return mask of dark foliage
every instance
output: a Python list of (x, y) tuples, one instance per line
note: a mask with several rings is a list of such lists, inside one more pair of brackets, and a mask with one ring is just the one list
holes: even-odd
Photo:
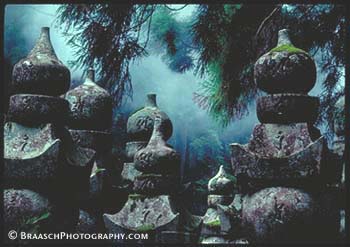
[[(258, 92), (253, 79), (253, 66), (257, 58), (275, 46), (279, 29), (290, 28), (294, 44), (314, 55), (325, 77), (321, 94), (321, 107), (319, 124), (326, 123), (329, 131), (332, 132), (332, 115), (334, 103), (343, 92), (338, 82), (343, 77), (344, 57), (345, 8), (341, 5), (323, 5), (223, 4), (198, 5), (194, 15), (185, 21), (176, 18), (177, 9), (173, 9), (166, 5), (153, 5), (81, 4), (75, 5), (67, 4), (59, 8), (59, 23), (64, 24), (66, 33), (70, 38), (68, 42), (76, 48), (75, 67), (89, 67), (94, 61), (101, 79), (100, 83), (112, 92), (117, 104), (120, 105), (123, 95), (132, 95), (132, 88), (129, 71), (129, 64), (133, 59), (146, 54), (146, 46), (150, 38), (150, 48), (159, 53), (171, 69), (177, 72), (184, 72), (192, 68), (203, 80), (198, 91), (194, 95), (194, 101), (201, 107), (207, 110), (211, 116), (224, 126), (248, 113), (248, 106)], [(75, 34), (70, 36), (69, 31)]]
[(149, 18), (153, 13), (155, 7), (151, 5), (113, 4), (67, 4), (61, 6), (58, 10), (58, 24), (64, 26), (64, 33), (68, 38), (68, 42), (75, 50), (75, 55), (76, 59), (72, 62), (73, 68), (86, 68), (90, 66), (94, 66), (100, 78), (99, 84), (107, 89), (112, 93), (115, 105), (118, 106), (122, 103), (123, 95), (131, 96), (132, 90), (131, 80), (129, 70), (129, 65), (132, 60), (146, 54), (145, 47), (149, 39), (142, 41), (140, 38), (141, 27)]

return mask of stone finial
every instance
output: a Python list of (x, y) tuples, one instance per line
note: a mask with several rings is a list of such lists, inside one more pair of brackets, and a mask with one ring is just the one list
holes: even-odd
[(214, 177), (210, 179), (208, 185), (208, 189), (210, 194), (227, 195), (228, 195), (232, 194), (236, 180), (233, 176), (229, 176), (224, 169), (222, 165), (221, 165), (218, 172)]
[(306, 51), (295, 47), (290, 40), (288, 31), (287, 29), (279, 30), (277, 46), (259, 58), (255, 64), (254, 73), (255, 82), (260, 89), (270, 94), (283, 93), (291, 93), (306, 94), (314, 87), (316, 80), (316, 68), (315, 63)]
[(91, 67), (87, 70), (87, 74), (86, 78), (85, 83), (88, 82), (95, 82), (95, 70)]
[(22, 59), (17, 63), (14, 66), (12, 74), (12, 87), (13, 93), (18, 93), (39, 94), (53, 96), (57, 96), (63, 94), (69, 89), (70, 79), (70, 72), (66, 66), (58, 59), (54, 50), (50, 39), (49, 28), (47, 27), (42, 27), (40, 36), (35, 45), (27, 57)]
[(277, 47), (284, 45), (292, 45), (289, 35), (289, 30), (287, 29), (283, 29), (278, 32), (278, 38)]
[(146, 99), (145, 106), (130, 116), (127, 122), (127, 131), (130, 141), (148, 141), (151, 137), (154, 124), (154, 119), (156, 115), (161, 115), (162, 126), (165, 126), (162, 130), (164, 135), (165, 140), (167, 140), (172, 136), (173, 127), (169, 116), (158, 108), (156, 98), (156, 94), (152, 93), (148, 94)]
[(38, 54), (43, 55), (45, 54), (58, 60), (57, 56), (53, 48), (50, 37), (50, 28), (48, 27), (42, 27), (41, 30), (41, 32), (38, 40), (34, 47), (31, 51), (28, 56), (38, 56)]
[(147, 94), (147, 97), (145, 105), (147, 107), (157, 107), (156, 94), (152, 93)]

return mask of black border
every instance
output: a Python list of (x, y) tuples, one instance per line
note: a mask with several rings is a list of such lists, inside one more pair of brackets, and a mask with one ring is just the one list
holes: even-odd
[[(242, 0), (238, 1), (232, 0), (220, 0), (216, 1), (210, 0), (186, 0), (188, 1), (170, 0), (155, 1), (149, 0), (119, 0), (115, 1), (111, 0), (60, 0), (28, 0), (0, 0), (0, 19), (1, 17), (0, 28), (1, 37), (0, 44), (0, 53), (1, 61), (4, 61), (4, 28), (5, 8), (7, 4), (52, 4), (75, 3), (116, 3), (120, 4), (124, 3), (145, 4), (163, 4), (167, 3), (172, 4), (182, 4), (186, 3), (193, 4), (207, 3), (218, 4), (236, 4), (240, 3), (251, 4), (286, 3), (291, 4), (320, 4), (324, 3), (341, 4), (345, 6), (346, 10), (346, 24), (345, 29), (346, 33), (345, 46), (345, 113), (345, 149), (344, 153), (345, 171), (345, 185), (346, 206), (345, 204), (346, 222), (345, 228), (346, 234), (346, 242), (342, 244), (338, 243), (331, 244), (327, 243), (314, 243), (308, 246), (350, 246), (350, 169), (349, 165), (350, 161), (350, 85), (349, 81), (350, 75), (350, 1), (346, 0), (332, 0), (334, 1), (320, 0), (315, 1), (309, 0), (286, 0), (282, 1), (264, 0)], [(0, 65), (0, 71), (2, 87), (2, 100), (5, 100), (4, 93), (5, 86), (4, 79), (4, 67)], [(298, 245), (285, 243), (281, 244), (266, 244), (262, 243), (254, 246), (296, 246)], [(3, 222), (3, 189), (1, 188), (0, 211), (1, 223)], [(0, 109), (1, 117), (1, 125), (3, 130), (4, 118), (4, 105), (2, 104)], [(1, 242), (0, 243), (4, 243), (3, 224), (0, 225), (1, 234), (0, 238)], [(0, 165), (0, 184), (2, 188), (3, 165)], [(0, 148), (3, 150), (3, 131), (0, 132)], [(142, 245), (128, 244), (118, 244), (118, 246), (140, 246)], [(202, 246), (199, 244), (181, 244), (188, 246)], [(166, 244), (170, 246), (179, 246), (179, 244)], [(307, 245), (304, 242), (297, 246), (305, 246)], [(88, 244), (84, 243), (84, 245), (92, 246), (97, 244)], [(64, 243), (58, 243), (53, 246), (59, 246)], [(2, 155), (1, 164), (3, 164), (3, 151)], [(100, 244), (97, 246), (107, 246), (104, 244)], [(44, 242), (42, 246), (48, 246)], [(226, 246), (221, 244), (215, 246)], [(79, 243), (73, 245), (79, 246)], [(15, 246), (13, 243), (9, 246)], [(156, 245), (160, 247), (164, 245)], [(252, 246), (251, 244), (247, 246)]]

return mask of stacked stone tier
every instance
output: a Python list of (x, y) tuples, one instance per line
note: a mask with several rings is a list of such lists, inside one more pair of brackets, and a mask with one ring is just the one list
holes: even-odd
[(258, 98), (257, 103), (257, 117), (261, 123), (273, 123), (286, 124), (303, 122), (312, 123), (316, 121), (318, 115), (319, 101), (318, 97), (314, 97), (306, 95), (300, 94), (273, 94), (271, 95), (265, 96)]
[(57, 96), (63, 94), (69, 89), (70, 79), (70, 71), (57, 57), (50, 41), (49, 28), (44, 26), (41, 31), (41, 34), (36, 44), (27, 57), (15, 64), (12, 75), (12, 89), (14, 93), (42, 94), (43, 95)]
[(8, 114), (8, 118), (9, 120), (29, 126), (33, 126), (38, 125), (45, 123), (51, 123), (63, 125), (66, 121), (67, 115), (69, 110), (67, 101), (61, 98), (48, 96), (44, 95), (22, 94), (17, 94), (10, 97), (10, 100)]
[(146, 147), (148, 143), (148, 141), (131, 141), (126, 143), (125, 151), (126, 155), (126, 158), (128, 162), (133, 162), (134, 160), (134, 155), (140, 150)]
[(99, 152), (107, 151), (111, 149), (112, 141), (112, 137), (111, 132), (106, 131), (86, 130), (80, 130), (70, 129), (69, 131), (71, 135), (74, 142), (75, 143), (80, 146), (85, 148), (89, 148)]
[(72, 129), (105, 130), (111, 128), (112, 108), (112, 100), (110, 94), (105, 90), (94, 83), (86, 83), (85, 83), (67, 92), (65, 96), (66, 100), (68, 100), (70, 108), (67, 125)]
[(33, 128), (23, 126), (14, 122), (7, 122), (4, 127), (4, 159), (5, 163), (4, 168), (4, 172), (5, 184), (8, 186), (19, 184), (23, 185), (36, 183), (40, 185), (40, 181), (45, 181), (55, 176), (58, 170), (61, 141), (57, 136), (51, 123)]
[[(117, 213), (113, 215), (109, 214), (104, 214), (104, 221), (106, 226), (111, 233), (147, 232), (149, 236), (148, 242), (152, 243), (156, 242), (161, 243), (171, 243), (178, 242), (179, 238), (184, 238), (186, 239), (185, 243), (194, 242), (196, 241), (196, 234), (193, 234), (197, 231), (201, 221), (200, 217), (192, 215), (185, 209), (181, 207), (178, 201), (168, 195), (163, 195), (153, 196), (138, 194), (130, 194), (126, 203), (122, 209)], [(114, 240), (117, 242), (128, 242), (124, 240)]]
[(171, 176), (156, 174), (142, 174), (135, 177), (133, 190), (136, 193), (147, 195), (173, 194), (179, 190), (179, 180), (176, 176), (170, 175)]
[(305, 148), (283, 157), (265, 157), (253, 152), (245, 145), (235, 144), (231, 144), (231, 161), (233, 174), (239, 178), (243, 175), (250, 179), (274, 180), (283, 183), (290, 179), (294, 180), (315, 178), (321, 175), (321, 160), (324, 149), (324, 138), (320, 137), (319, 139), (311, 143)]

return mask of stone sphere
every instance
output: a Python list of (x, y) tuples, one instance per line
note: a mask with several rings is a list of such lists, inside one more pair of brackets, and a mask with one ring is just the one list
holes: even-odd
[(161, 115), (162, 126), (165, 126), (162, 130), (164, 135), (165, 140), (167, 140), (172, 136), (173, 127), (170, 119), (167, 114), (159, 109), (156, 102), (156, 94), (148, 94), (146, 102), (145, 107), (137, 111), (130, 116), (127, 122), (127, 132), (130, 140), (135, 141), (149, 141), (150, 137), (151, 137), (154, 124), (154, 119), (156, 115)]
[(257, 242), (273, 242), (306, 240), (314, 237), (312, 232), (315, 228), (313, 221), (315, 211), (315, 202), (311, 195), (307, 193), (297, 189), (282, 187), (273, 187), (264, 189), (253, 194), (253, 195), (244, 197), (242, 207), (242, 222), (248, 234), (249, 238)]
[(21, 93), (38, 94), (54, 96), (58, 96), (64, 93), (69, 89), (70, 79), (70, 71), (57, 57), (51, 43), (49, 33), (49, 27), (43, 27), (39, 39), (34, 47), (27, 57), (22, 59), (17, 63), (14, 66), (12, 74), (12, 93)]
[(112, 116), (112, 99), (110, 94), (104, 89), (96, 84), (91, 80), (87, 80), (83, 84), (73, 89), (66, 93), (65, 98), (69, 103), (70, 110), (68, 120), (68, 126), (72, 129), (80, 129), (101, 130), (105, 130), (111, 128)]
[(315, 63), (311, 57), (304, 51), (293, 46), (288, 37), (286, 30), (281, 30), (279, 34), (279, 41), (277, 46), (259, 58), (255, 64), (254, 69), (254, 77), (258, 88), (269, 93), (301, 93), (306, 94), (314, 87), (316, 80), (316, 68)]

